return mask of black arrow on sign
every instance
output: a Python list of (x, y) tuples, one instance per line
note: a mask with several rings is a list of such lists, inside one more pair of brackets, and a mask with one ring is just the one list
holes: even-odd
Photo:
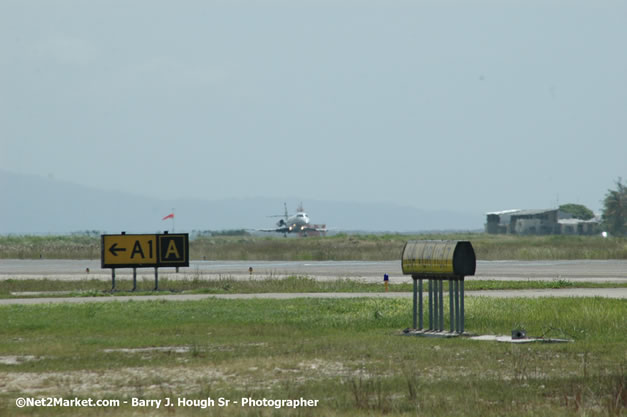
[(117, 254), (116, 252), (122, 251), (126, 251), (126, 248), (117, 248), (117, 242), (110, 247), (109, 251), (115, 256), (117, 256)]

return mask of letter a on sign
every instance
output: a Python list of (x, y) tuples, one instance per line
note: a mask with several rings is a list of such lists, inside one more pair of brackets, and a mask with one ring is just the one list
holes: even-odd
[(175, 259), (180, 259), (181, 257), (178, 251), (174, 240), (170, 240), (168, 244), (168, 247), (164, 257), (166, 260), (170, 258), (173, 254)]
[(144, 254), (139, 241), (135, 241), (135, 243), (130, 257), (133, 258), (134, 258), (136, 254), (138, 254), (142, 257), (140, 258), (145, 258)]
[(163, 234), (158, 236), (159, 240), (159, 262), (161, 266), (189, 266), (189, 251), (188, 234)]

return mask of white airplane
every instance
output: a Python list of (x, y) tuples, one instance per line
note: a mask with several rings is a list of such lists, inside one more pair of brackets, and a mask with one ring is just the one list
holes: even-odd
[(308, 215), (304, 210), (301, 204), (297, 209), (297, 213), (293, 215), (288, 215), (287, 206), (284, 202), (284, 208), (285, 210), (283, 215), (269, 216), (272, 217), (282, 217), (276, 224), (277, 228), (273, 229), (261, 229), (262, 232), (270, 232), (283, 233), (285, 237), (289, 233), (301, 233), (306, 237), (308, 232), (327, 232), (326, 228), (313, 227), (310, 223), (310, 219)]

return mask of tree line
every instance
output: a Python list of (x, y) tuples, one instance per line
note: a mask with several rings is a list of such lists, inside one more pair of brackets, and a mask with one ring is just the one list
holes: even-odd
[[(616, 182), (616, 189), (609, 189), (603, 201), (603, 208), (601, 218), (601, 225), (605, 231), (614, 236), (623, 236), (627, 235), (627, 186), (623, 185), (621, 177)], [(574, 218), (584, 220), (589, 220), (595, 218), (594, 212), (585, 206), (580, 204), (571, 204), (564, 204), (559, 206), (560, 211), (570, 214)]]
[(605, 228), (612, 236), (623, 236), (627, 235), (627, 187), (622, 183), (622, 179), (620, 177), (616, 182), (616, 189), (609, 189), (603, 201), (604, 205), (602, 216), (602, 221)]

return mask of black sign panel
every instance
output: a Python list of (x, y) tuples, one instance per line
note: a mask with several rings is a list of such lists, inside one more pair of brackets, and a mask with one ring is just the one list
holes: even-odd
[(162, 235), (158, 235), (159, 260), (160, 266), (172, 266), (176, 267), (183, 266), (189, 266), (189, 257), (188, 253), (189, 251), (188, 234), (164, 234)]

